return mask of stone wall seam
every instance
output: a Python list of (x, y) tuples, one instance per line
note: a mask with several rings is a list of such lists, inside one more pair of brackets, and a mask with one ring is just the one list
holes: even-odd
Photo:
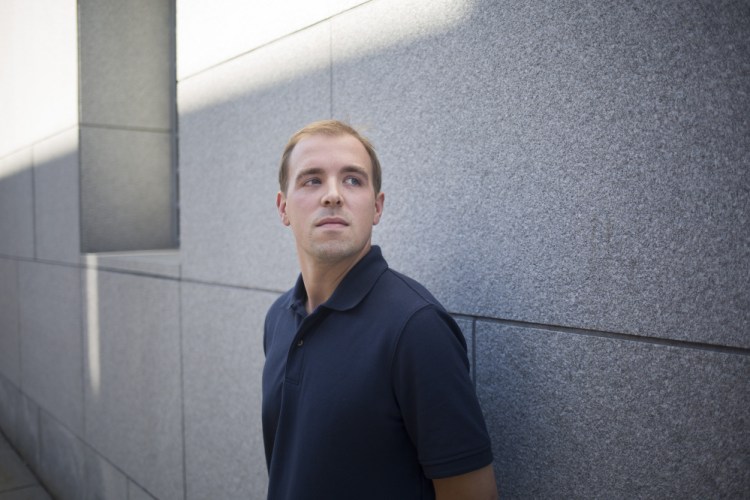
[[(9, 152), (0, 157), (0, 161), (4, 159), (20, 152), (26, 149), (32, 149), (37, 145), (73, 129), (79, 128), (79, 123), (75, 123), (75, 124), (65, 127), (53, 133), (47, 135), (41, 138), (35, 140)], [(32, 166), (33, 164), (33, 158), (32, 159)]]
[(86, 408), (87, 398), (86, 396), (87, 390), (86, 386), (87, 382), (87, 370), (89, 362), (88, 351), (89, 348), (87, 334), (89, 326), (88, 323), (88, 309), (89, 305), (86, 295), (88, 292), (87, 278), (86, 274), (88, 270), (84, 267), (81, 267), (80, 272), (81, 276), (79, 290), (80, 297), (81, 331), (81, 364), (82, 410), (82, 435), (87, 437), (87, 413)]
[(186, 429), (185, 414), (185, 379), (184, 375), (185, 371), (184, 346), (183, 315), (183, 289), (181, 280), (177, 283), (178, 291), (178, 326), (179, 344), (180, 354), (179, 352), (180, 380), (181, 431), (182, 437), (182, 468), (183, 496), (186, 500), (188, 497), (187, 464)]
[[(99, 451), (93, 444), (77, 435), (63, 423), (52, 413), (42, 406), (34, 399), (22, 392), (20, 393), (31, 401), (37, 406), (39, 413), (44, 412), (46, 418), (52, 420), (56, 424), (71, 434), (82, 446), (98, 456), (101, 460), (105, 462), (124, 477), (128, 482), (132, 482), (146, 491), (148, 491), (117, 465), (111, 461), (108, 457)], [(37, 431), (41, 437), (42, 418), (37, 418)], [(46, 484), (43, 476), (39, 475), (40, 481)], [(86, 484), (86, 478), (84, 477), (84, 484)]]
[(168, 129), (153, 127), (148, 127), (128, 125), (116, 125), (87, 122), (82, 122), (79, 124), (81, 128), (108, 129), (106, 130), (120, 130), (144, 132), (163, 133), (170, 134), (172, 131)]
[[(23, 337), (21, 334), (21, 311), (20, 288), (21, 285), (20, 280), (20, 267), (17, 261), (15, 267), (16, 289), (16, 333), (18, 337), (18, 358), (19, 362), (18, 367), (18, 382), (20, 387), (23, 383), (23, 352), (22, 345)], [(21, 390), (19, 386), (18, 390), (20, 394)]]
[[(653, 336), (602, 330), (589, 329), (569, 326), (529, 322), (504, 318), (472, 315), (458, 312), (448, 311), (452, 315), (478, 321), (484, 321), (505, 324), (525, 328), (572, 333), (583, 335), (626, 340), (637, 342), (652, 343), (687, 348), (728, 353), (742, 355), (750, 355), (750, 348), (664, 338)], [(84, 269), (95, 269), (99, 271), (195, 284), (220, 287), (280, 295), (286, 291), (260, 287), (246, 286), (182, 277), (173, 277), (152, 273), (126, 270), (104, 266), (92, 266), (85, 264), (78, 265), (67, 262), (38, 259), (0, 254), (0, 258), (11, 260), (27, 262), (35, 262), (60, 266)]]
[[(38, 255), (38, 249), (36, 231), (37, 220), (36, 199), (36, 147), (30, 147), (31, 159), (31, 203), (32, 215), (31, 219), (32, 223), (32, 246), (34, 259), (36, 259)], [(39, 144), (39, 140), (35, 144)]]
[(476, 365), (477, 367), (476, 358), (476, 351), (477, 339), (476, 330), (477, 319), (472, 317), (471, 326), (472, 348), (471, 357), (472, 377), (475, 389), (476, 389), (477, 378), (477, 374)]
[(664, 338), (652, 336), (610, 331), (589, 329), (559, 325), (528, 322), (508, 319), (479, 316), (475, 316), (475, 320), (529, 329), (576, 334), (579, 335), (622, 340), (692, 349), (750, 356), (750, 348), (683, 340)]

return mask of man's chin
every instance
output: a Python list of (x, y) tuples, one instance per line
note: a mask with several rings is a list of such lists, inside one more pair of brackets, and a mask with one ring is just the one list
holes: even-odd
[(352, 242), (340, 241), (329, 241), (315, 246), (313, 250), (313, 254), (318, 261), (327, 264), (333, 264), (352, 259), (362, 255), (367, 245), (362, 246), (353, 244)]

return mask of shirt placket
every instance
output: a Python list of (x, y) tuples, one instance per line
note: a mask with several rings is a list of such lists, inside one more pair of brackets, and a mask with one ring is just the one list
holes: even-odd
[(320, 308), (311, 314), (305, 317), (299, 324), (288, 351), (285, 375), (285, 383), (297, 385), (301, 382), (304, 366), (305, 343), (315, 327), (319, 325), (327, 316), (329, 312), (326, 308)]

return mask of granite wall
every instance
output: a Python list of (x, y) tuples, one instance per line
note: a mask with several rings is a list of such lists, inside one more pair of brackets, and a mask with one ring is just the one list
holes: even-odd
[[(292, 235), (279, 223), (274, 204), (278, 156), (288, 136), (308, 121), (331, 117), (351, 121), (373, 139), (384, 167), (385, 213), (373, 236), (392, 267), (424, 283), (458, 319), (470, 344), (473, 375), (494, 444), (496, 476), (503, 498), (747, 497), (750, 493), (750, 83), (750, 8), (746, 2), (582, 2), (341, 0), (326, 2), (289, 1), (270, 7), (237, 1), (176, 1), (179, 206), (179, 250), (81, 254), (80, 172), (88, 137), (77, 117), (19, 134), (0, 150), (0, 427), (53, 492), (63, 498), (264, 498), (266, 478), (259, 424), (262, 321), (267, 307), (297, 276)], [(69, 21), (60, 37), (66, 41), (77, 26)], [(48, 19), (37, 11), (22, 19)]]

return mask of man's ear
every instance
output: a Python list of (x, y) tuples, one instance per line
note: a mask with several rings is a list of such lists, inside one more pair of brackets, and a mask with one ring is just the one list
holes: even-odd
[(276, 205), (282, 222), (285, 226), (289, 226), (290, 222), (286, 210), (286, 200), (285, 196), (282, 192), (278, 192), (276, 199)]
[(382, 215), (384, 207), (384, 194), (385, 193), (381, 192), (376, 195), (375, 202), (375, 213), (373, 223), (373, 225), (377, 225)]

